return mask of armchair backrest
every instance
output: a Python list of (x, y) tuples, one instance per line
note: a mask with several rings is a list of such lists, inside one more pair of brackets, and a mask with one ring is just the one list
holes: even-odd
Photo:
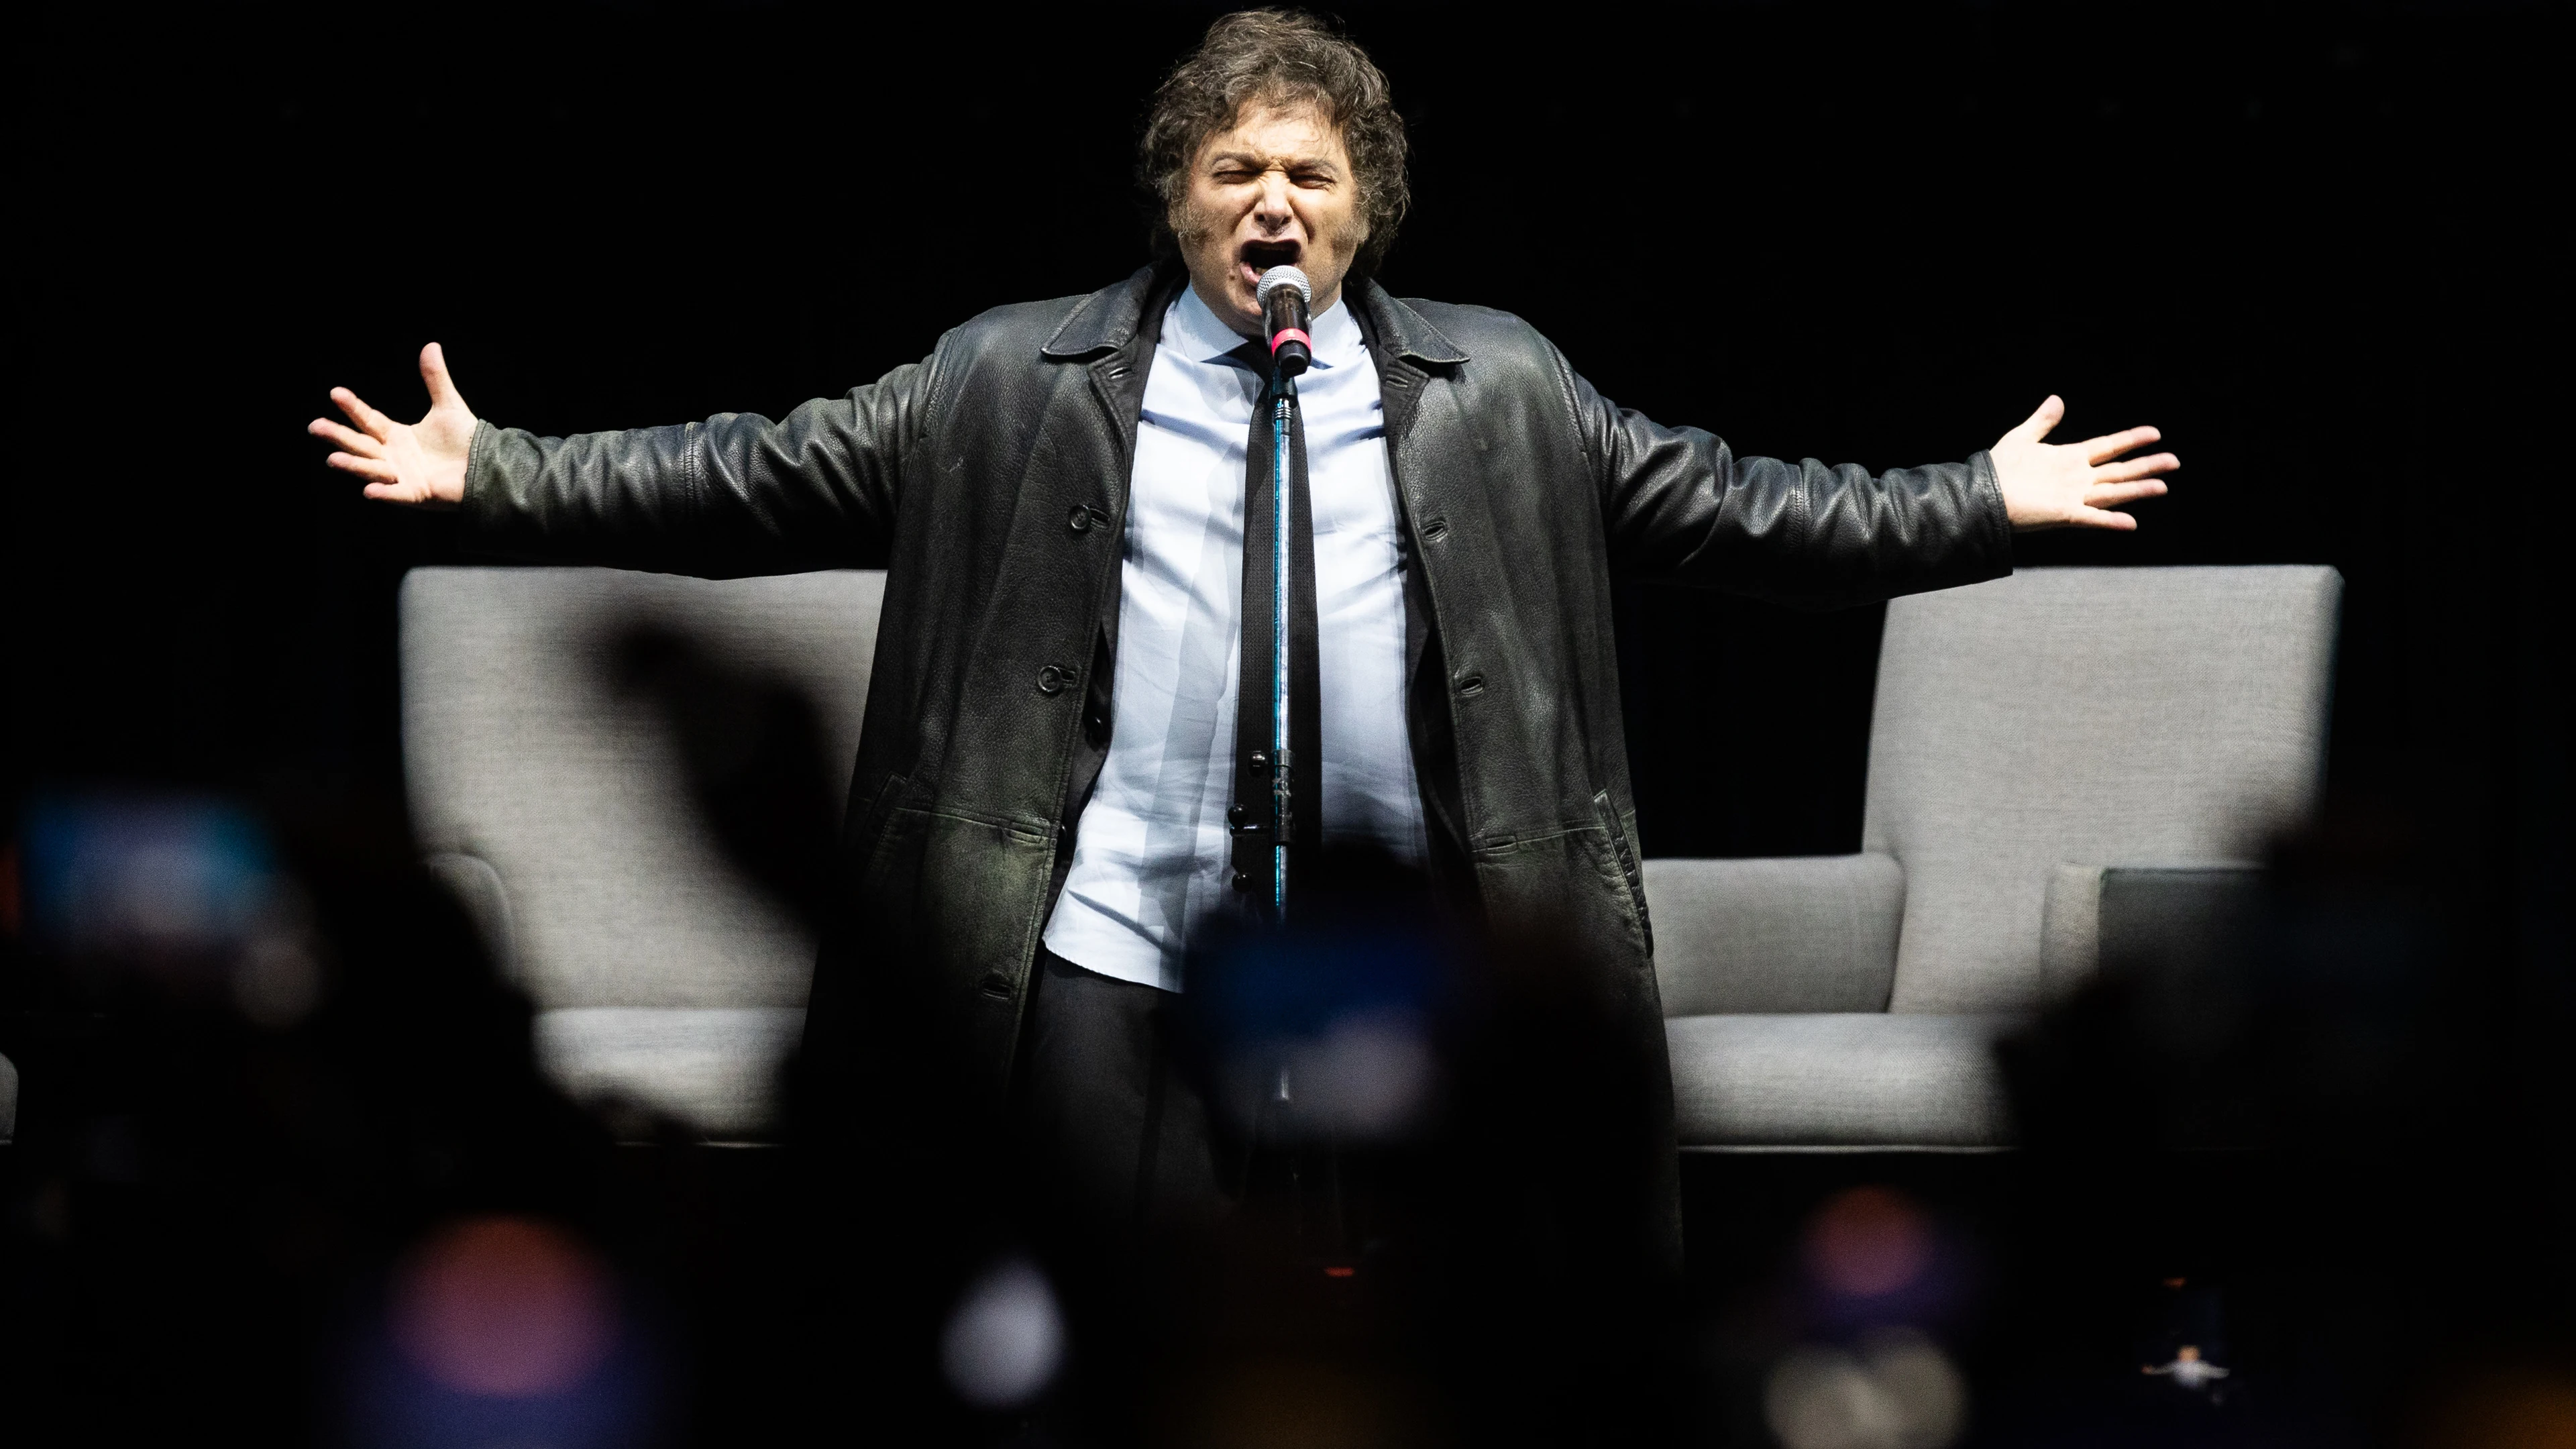
[(403, 582), (400, 603), (404, 746), (415, 829), (434, 867), (469, 900), (509, 974), (542, 1008), (798, 1008), (806, 1001), (815, 943), (783, 910), (739, 878), (715, 849), (689, 800), (673, 743), (648, 706), (615, 690), (601, 654), (621, 629), (653, 624), (693, 637), (733, 665), (791, 679), (817, 704), (835, 782), (845, 790), (867, 696), (884, 575), (860, 570), (716, 582), (594, 568), (417, 568)]
[(1891, 1009), (1901, 1012), (2012, 1012), (2038, 1002), (2044, 897), (2056, 865), (2139, 866), (2206, 864), (2256, 857), (2267, 835), (2312, 809), (2321, 778), (2341, 576), (2326, 566), (2033, 569), (1988, 584), (1903, 598), (1889, 605), (1876, 685), (1863, 849), (1893, 855), (1904, 868), (1905, 899)]

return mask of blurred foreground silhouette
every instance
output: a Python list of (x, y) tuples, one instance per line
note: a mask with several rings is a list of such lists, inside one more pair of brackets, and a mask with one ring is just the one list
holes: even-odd
[[(419, 866), (400, 815), (299, 800), (57, 793), (23, 815), (4, 1040), (26, 1083), (8, 1196), (11, 1363), (35, 1385), (11, 1419), (97, 1443), (171, 1442), (216, 1422), (272, 1444), (767, 1443), (811, 1433), (912, 1444), (1780, 1444), (1802, 1449), (1998, 1444), (2548, 1445), (2571, 1424), (2567, 1159), (2520, 1043), (2553, 1018), (2511, 1026), (2468, 963), (2484, 936), (2399, 822), (2344, 814), (2281, 846), (2267, 873), (2201, 881), (2190, 900), (2106, 900), (2101, 978), (2005, 1047), (2025, 1151), (1980, 1159), (1704, 1158), (1687, 1164), (1691, 1275), (1670, 1280), (1641, 1221), (1659, 1148), (1628, 1108), (1643, 1085), (1596, 985), (1544, 928), (1497, 940), (1425, 882), (1365, 854), (1320, 859), (1287, 933), (1209, 935), (1172, 1001), (1187, 1078), (1211, 1106), (1232, 1209), (1216, 1221), (1086, 1221), (1029, 1190), (1028, 1163), (935, 1090), (946, 1071), (906, 1023), (900, 963), (849, 962), (843, 985), (878, 997), (788, 1071), (789, 1149), (711, 1149), (671, 1124), (617, 1123), (625, 1148), (538, 1073), (525, 1001), (497, 980), (464, 913)], [(834, 807), (811, 705), (660, 630), (613, 640), (599, 667), (665, 719), (710, 832), (744, 876), (834, 939)]]

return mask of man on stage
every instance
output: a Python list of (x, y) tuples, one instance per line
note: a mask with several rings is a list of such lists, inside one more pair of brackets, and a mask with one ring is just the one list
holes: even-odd
[[(910, 1083), (903, 1109), (1032, 1142), (1066, 1201), (1103, 1220), (1204, 1217), (1225, 1210), (1202, 1107), (1171, 1076), (1158, 1001), (1179, 990), (1194, 930), (1252, 899), (1240, 845), (1263, 756), (1237, 718), (1269, 606), (1245, 581), (1267, 576), (1268, 514), (1270, 365), (1256, 283), (1273, 266), (1297, 267), (1311, 288), (1311, 366), (1297, 382), (1295, 587), (1282, 589), (1303, 635), (1299, 848), (1356, 843), (1415, 867), (1496, 933), (1537, 922), (1573, 944), (1654, 1083), (1664, 1082), (1663, 1041), (1622, 734), (1610, 605), (1614, 574), (1809, 603), (1856, 603), (2006, 575), (2015, 528), (2135, 526), (2112, 507), (2162, 493), (2171, 454), (2121, 460), (2159, 435), (2150, 427), (2052, 447), (2057, 399), (1967, 461), (1885, 472), (1738, 456), (1709, 432), (1660, 425), (1603, 400), (1541, 334), (1505, 312), (1390, 296), (1373, 277), (1407, 208), (1406, 141), (1383, 76), (1354, 44), (1314, 18), (1267, 10), (1225, 16), (1159, 89), (1141, 149), (1162, 225), (1155, 263), (1092, 295), (999, 307), (949, 332), (925, 360), (775, 421), (752, 415), (554, 440), (494, 426), (469, 412), (433, 343), (420, 357), (432, 409), (408, 426), (335, 389), (349, 423), (312, 423), (373, 500), (456, 508), (477, 544), (518, 556), (721, 577), (864, 565), (888, 569), (882, 629), (842, 843), (846, 917), (818, 963), (806, 1053), (817, 1060), (901, 1035), (935, 1079)], [(1638, 1247), (1668, 1256), (1677, 1240), (1669, 1095), (1633, 1104), (1648, 1196)]]

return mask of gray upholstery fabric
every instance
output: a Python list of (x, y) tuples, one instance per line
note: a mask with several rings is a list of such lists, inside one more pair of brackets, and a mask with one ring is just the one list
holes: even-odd
[(1893, 982), (1905, 877), (1896, 862), (1885, 854), (1768, 859), (1649, 859), (1643, 865), (1645, 890), (1656, 933), (1655, 965), (1667, 1017), (1730, 1012), (1877, 1012), (1886, 1010)]
[(494, 866), (479, 857), (452, 850), (427, 852), (425, 863), (473, 917), (495, 966), (505, 976), (516, 981), (520, 976), (519, 954), (507, 887)]
[(2146, 933), (2164, 940), (2189, 929), (2199, 915), (2215, 916), (2237, 905), (2234, 894), (2257, 886), (2260, 867), (2250, 863), (2227, 863), (2198, 867), (2059, 866), (2050, 874), (2043, 913), (2042, 974), (2044, 999), (2061, 999), (2093, 978), (2106, 959), (2115, 959)]
[(2260, 909), (2263, 874), (2253, 866), (2173, 869), (2107, 868), (2103, 873), (2097, 904), (2099, 962), (2114, 970), (2153, 966), (2193, 973), (2225, 970), (2222, 960), (2235, 950), (2253, 913)]
[(626, 1099), (689, 1124), (714, 1140), (764, 1138), (776, 1124), (778, 1070), (801, 1036), (804, 1012), (795, 1008), (592, 1008), (540, 1011), (536, 1021), (537, 1046), (550, 1074), (578, 1099)]
[(2063, 999), (2093, 977), (2099, 966), (2099, 900), (2104, 867), (2060, 864), (2053, 868), (2046, 883), (2042, 915), (2040, 993), (2041, 1005)]
[(2257, 856), (2262, 836), (2310, 806), (2319, 781), (2340, 576), (2323, 567), (2032, 570), (1984, 585), (1899, 599), (1889, 606), (1879, 669), (1863, 845), (1904, 865), (1906, 895), (1891, 1008), (1899, 1013), (2016, 1011), (2042, 996), (2042, 924), (2049, 881), (2058, 864), (2189, 865)]
[(2012, 1141), (2006, 1101), (1990, 1042), (2009, 1020), (1978, 1016), (1881, 1014), (1695, 1015), (1667, 1021), (1679, 1136), (1684, 1148), (1907, 1147), (1999, 1147)]
[[(2148, 917), (2171, 895), (2258, 851), (2264, 834), (2307, 810), (2319, 780), (2340, 577), (2328, 568), (2036, 570), (1977, 587), (1903, 598), (1889, 605), (1875, 706), (1863, 856), (1824, 860), (1647, 862), (1682, 1142), (1697, 1148), (1994, 1147), (2011, 1140), (1988, 1042), (2006, 1021), (2088, 980), (2105, 954), (2113, 915)], [(1897, 912), (1891, 942), (1870, 912)], [(2119, 882), (2139, 904), (2105, 904)]]
[[(844, 785), (862, 720), (884, 576), (856, 571), (717, 581), (595, 569), (438, 568), (413, 570), (401, 590), (404, 745), (414, 821), (430, 864), (475, 914), (503, 967), (547, 1015), (539, 1035), (549, 1068), (570, 1088), (670, 1107), (710, 1131), (739, 1132), (762, 1095), (740, 1084), (768, 1079), (771, 1030), (804, 1005), (814, 944), (784, 911), (738, 878), (710, 842), (684, 792), (672, 743), (648, 710), (618, 697), (600, 671), (600, 649), (622, 629), (644, 621), (688, 633), (736, 666), (790, 679), (817, 703), (836, 785)], [(685, 1013), (648, 1028), (638, 1009)], [(568, 1018), (557, 1014), (594, 1008), (628, 1015)]]

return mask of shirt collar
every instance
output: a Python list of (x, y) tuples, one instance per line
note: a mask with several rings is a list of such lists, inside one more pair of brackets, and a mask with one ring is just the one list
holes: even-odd
[[(1192, 287), (1185, 284), (1166, 313), (1160, 345), (1175, 347), (1192, 360), (1211, 362), (1223, 361), (1246, 340), (1216, 317)], [(1326, 368), (1349, 365), (1365, 356), (1365, 340), (1344, 296), (1322, 314), (1310, 320), (1309, 330), (1315, 367)]]

